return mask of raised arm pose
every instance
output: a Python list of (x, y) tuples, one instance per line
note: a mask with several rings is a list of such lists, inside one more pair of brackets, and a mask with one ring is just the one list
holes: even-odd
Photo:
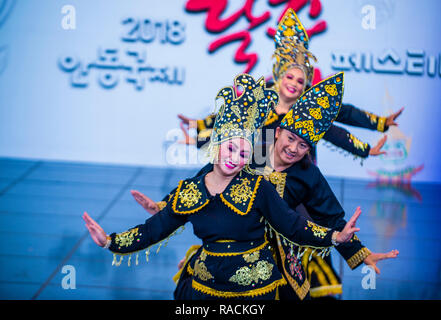
[[(298, 101), (296, 106), (292, 107), (276, 130), (276, 141), (270, 148), (266, 163), (262, 165), (253, 164), (252, 167), (274, 186), (278, 193), (287, 203), (291, 209), (296, 209), (301, 203), (306, 210), (311, 220), (329, 228), (341, 229), (345, 226), (344, 211), (319, 169), (309, 159), (308, 154), (315, 145), (334, 119), (331, 105), (335, 109), (339, 102), (337, 96), (341, 97), (343, 76), (341, 74), (324, 81), (304, 94)], [(291, 247), (290, 243), (285, 241), (278, 234), (269, 232), (267, 236), (274, 249), (274, 256), (280, 270), (289, 285), (279, 291), (281, 299), (302, 299), (307, 293), (309, 288), (312, 299), (342, 293), (341, 281), (333, 268), (330, 256), (305, 248)], [(337, 250), (344, 258), (350, 267), (354, 269), (363, 262), (371, 266), (379, 273), (377, 262), (384, 259), (396, 257), (399, 251), (393, 250), (387, 253), (373, 253), (364, 246), (358, 238), (354, 236), (349, 243), (337, 246)], [(175, 293), (176, 298), (184, 298), (189, 287), (188, 283), (193, 267), (198, 246), (193, 246), (189, 251), (175, 279), (179, 280)], [(152, 214), (159, 210), (158, 205), (146, 196), (137, 191), (131, 191), (136, 200)], [(330, 101), (330, 107), (324, 108), (317, 103), (317, 99), (325, 97)], [(213, 165), (207, 165), (195, 176), (201, 176), (212, 170)]]

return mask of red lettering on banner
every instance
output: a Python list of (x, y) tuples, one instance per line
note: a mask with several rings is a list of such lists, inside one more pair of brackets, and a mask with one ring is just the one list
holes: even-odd
[[(252, 40), (250, 31), (255, 28), (261, 25), (270, 19), (271, 15), (269, 11), (265, 11), (261, 15), (255, 16), (252, 12), (254, 3), (258, 0), (244, 0), (244, 6), (228, 17), (221, 18), (228, 4), (228, 0), (187, 0), (185, 7), (186, 11), (195, 13), (200, 12), (206, 12), (205, 29), (211, 33), (220, 33), (224, 32), (237, 22), (242, 17), (246, 18), (248, 25), (244, 30), (227, 35), (222, 36), (210, 43), (208, 49), (209, 53), (213, 53), (220, 48), (228, 44), (239, 41), (239, 45), (234, 56), (234, 62), (241, 64), (246, 64), (244, 72), (248, 73), (252, 71), (258, 61), (258, 54), (246, 52)], [(279, 22), (284, 13), (291, 7), (296, 13), (305, 7), (309, 2), (309, 17), (316, 18), (322, 13), (322, 5), (320, 0), (268, 0), (269, 6), (276, 6), (285, 3), (287, 3), (278, 20)], [(313, 26), (306, 30), (310, 38), (318, 34), (324, 32), (327, 28), (326, 21), (320, 20)], [(269, 27), (267, 29), (267, 35), (273, 38), (277, 29)], [(316, 70), (314, 77), (314, 83), (319, 82), (321, 78), (320, 70)]]
[(238, 48), (234, 57), (234, 61), (238, 63), (247, 63), (247, 66), (244, 71), (245, 73), (249, 73), (254, 67), (258, 60), (258, 55), (255, 53), (246, 53), (245, 51), (251, 42), (251, 37), (249, 31), (242, 31), (223, 37), (213, 42), (209, 46), (209, 53), (216, 51), (220, 47), (232, 42), (240, 40), (242, 41), (241, 45)]
[(185, 9), (190, 12), (198, 12), (207, 11), (207, 17), (205, 23), (206, 30), (213, 33), (219, 33), (224, 31), (230, 27), (236, 22), (238, 21), (241, 16), (245, 16), (249, 23), (248, 29), (250, 30), (258, 26), (267, 21), (270, 17), (270, 12), (268, 11), (264, 12), (261, 16), (255, 17), (252, 13), (252, 8), (255, 0), (246, 0), (246, 1), (243, 7), (229, 17), (224, 19), (220, 19), (220, 16), (224, 11), (228, 4), (228, 0), (188, 0), (186, 4)]

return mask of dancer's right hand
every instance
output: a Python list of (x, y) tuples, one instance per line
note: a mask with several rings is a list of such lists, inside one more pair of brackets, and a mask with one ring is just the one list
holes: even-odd
[(387, 139), (387, 135), (385, 135), (378, 141), (377, 145), (370, 149), (369, 154), (371, 156), (377, 156), (386, 154), (386, 152), (381, 150), (385, 143)]
[(196, 120), (192, 119), (189, 118), (181, 114), (178, 114), (178, 118), (180, 119), (182, 124), (186, 125), (190, 128), (195, 128), (197, 127), (197, 123)]
[(104, 231), (87, 213), (88, 212), (84, 212), (83, 216), (83, 220), (86, 222), (86, 226), (93, 240), (98, 246), (103, 247), (106, 245), (107, 241), (107, 235)]
[(147, 211), (151, 214), (153, 215), (159, 212), (161, 210), (160, 209), (156, 202), (155, 202), (151, 199), (142, 193), (136, 190), (131, 190), (131, 193), (135, 200)]

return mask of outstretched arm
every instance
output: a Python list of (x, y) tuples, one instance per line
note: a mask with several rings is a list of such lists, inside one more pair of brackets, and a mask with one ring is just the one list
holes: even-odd
[(350, 104), (342, 104), (340, 111), (335, 121), (353, 126), (375, 130), (381, 132), (387, 131), (390, 126), (398, 125), (396, 120), (400, 115), (405, 108), (402, 108), (396, 112), (388, 116), (379, 116), (375, 114), (357, 108)]

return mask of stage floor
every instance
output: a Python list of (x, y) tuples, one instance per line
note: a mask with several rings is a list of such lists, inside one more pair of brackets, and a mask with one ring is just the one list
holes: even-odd
[[(127, 266), (127, 259), (119, 267), (111, 266), (112, 254), (96, 246), (89, 236), (81, 216), (85, 210), (108, 232), (120, 232), (143, 222), (150, 215), (135, 202), (130, 193), (131, 188), (138, 190), (158, 201), (176, 186), (179, 180), (193, 175), (198, 169), (155, 168), (22, 160), (18, 159), (0, 158), (0, 299), (171, 299), (175, 285), (171, 278), (177, 271), (177, 264), (184, 255), (189, 246), (201, 242), (193, 235), (191, 225), (187, 224), (183, 233), (170, 239), (167, 246), (160, 249), (159, 254), (151, 253), (148, 264), (142, 255), (138, 266)], [(361, 230), (357, 235), (371, 251), (382, 252), (397, 249), (401, 252), (397, 258), (379, 263), (381, 274), (367, 283), (371, 285), (363, 289), (363, 280), (370, 272), (364, 273), (362, 266), (352, 271), (333, 249), (334, 266), (343, 279), (343, 299), (441, 299), (441, 185), (416, 183), (411, 186), (384, 185), (370, 181), (329, 178), (328, 181), (349, 217), (360, 204), (363, 212), (358, 224)]]

